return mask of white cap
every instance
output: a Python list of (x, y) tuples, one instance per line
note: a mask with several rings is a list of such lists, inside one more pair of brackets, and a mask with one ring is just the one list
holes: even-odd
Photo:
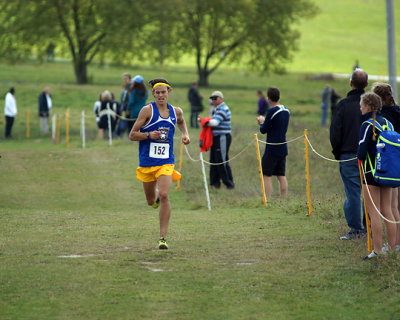
[(224, 97), (223, 95), (222, 92), (218, 91), (215, 91), (211, 94), (210, 98), (215, 97), (225, 98)]

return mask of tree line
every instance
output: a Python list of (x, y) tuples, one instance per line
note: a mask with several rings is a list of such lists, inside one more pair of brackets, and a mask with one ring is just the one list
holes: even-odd
[(63, 53), (71, 55), (77, 84), (84, 84), (88, 82), (87, 66), (95, 59), (100, 60), (107, 58), (116, 63), (129, 64), (135, 57), (149, 62), (162, 64), (170, 60), (178, 61), (183, 54), (195, 56), (199, 85), (208, 86), (209, 76), (223, 63), (239, 62), (254, 69), (267, 72), (281, 70), (284, 62), (290, 59), (297, 48), (297, 41), (300, 35), (295, 26), (300, 20), (313, 17), (319, 10), (312, 0), (170, 0), (166, 1), (128, 0), (111, 1), (104, 0), (0, 0), (0, 58), (14, 61), (41, 54), (50, 42), (61, 49)]

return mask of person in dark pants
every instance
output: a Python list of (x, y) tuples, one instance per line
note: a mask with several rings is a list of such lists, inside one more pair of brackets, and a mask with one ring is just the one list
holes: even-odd
[(50, 112), (52, 108), (52, 100), (50, 94), (50, 88), (46, 87), (43, 92), (39, 95), (38, 104), (38, 114), (40, 118), (40, 131), (42, 135), (47, 135), (49, 132), (49, 120)]
[(330, 129), (330, 140), (332, 148), (332, 152), (336, 160), (341, 160), (339, 167), (346, 197), (343, 207), (346, 220), (350, 230), (346, 235), (339, 238), (342, 240), (350, 240), (365, 235), (365, 220), (362, 221), (361, 183), (359, 169), (357, 161), (357, 153), (359, 142), (359, 136), (361, 124), (360, 98), (368, 84), (368, 76), (366, 72), (361, 69), (356, 69), (352, 74), (350, 82), (350, 86), (352, 90), (348, 92), (347, 97), (340, 101), (333, 116)]
[(261, 115), (257, 117), (257, 121), (260, 126), (260, 132), (263, 134), (267, 134), (267, 143), (262, 160), (262, 167), (265, 193), (267, 198), (271, 198), (272, 188), (272, 175), (277, 176), (280, 187), (280, 197), (285, 198), (287, 194), (288, 185), (285, 173), (286, 165), (286, 159), (288, 152), (286, 141), (286, 133), (288, 128), (290, 113), (288, 109), (279, 103), (280, 97), (280, 92), (278, 88), (272, 87), (267, 90), (267, 97), (270, 108), (265, 118)]
[(4, 111), (6, 123), (5, 132), (5, 137), (7, 138), (11, 138), (11, 132), (15, 117), (17, 114), (17, 106), (15, 96), (15, 88), (12, 87), (6, 95), (5, 100), (5, 107)]
[[(232, 173), (229, 163), (229, 150), (231, 143), (231, 112), (228, 106), (224, 102), (224, 97), (221, 91), (214, 91), (210, 97), (214, 106), (216, 107), (212, 119), (206, 124), (212, 128), (213, 138), (213, 144), (210, 149), (210, 186), (216, 188), (220, 188), (221, 179), (228, 189), (233, 189), (235, 185), (234, 185)], [(201, 122), (201, 117), (198, 118)]]
[(199, 128), (199, 124), (197, 120), (198, 118), (199, 113), (203, 111), (204, 107), (202, 103), (202, 98), (198, 90), (198, 86), (197, 82), (193, 82), (191, 87), (188, 92), (188, 99), (190, 103), (191, 107), (191, 111), (190, 122), (191, 128)]

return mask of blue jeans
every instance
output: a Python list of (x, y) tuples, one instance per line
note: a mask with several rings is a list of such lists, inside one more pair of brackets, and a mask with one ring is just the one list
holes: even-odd
[[(350, 161), (342, 162), (341, 161), (339, 165), (341, 177), (343, 181), (345, 194), (346, 194), (346, 199), (344, 202), (343, 208), (346, 220), (348, 225), (352, 231), (358, 231), (362, 229), (361, 210), (362, 206), (361, 197), (361, 185), (359, 169), (357, 159)], [(345, 160), (353, 158), (356, 158), (357, 154), (343, 154), (340, 156), (340, 160)]]

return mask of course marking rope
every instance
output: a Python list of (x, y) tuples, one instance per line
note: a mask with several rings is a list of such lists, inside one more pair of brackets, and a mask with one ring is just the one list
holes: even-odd
[(346, 162), (354, 160), (358, 159), (356, 158), (358, 157), (350, 158), (352, 159), (341, 160), (331, 159), (324, 156), (320, 154), (315, 150), (310, 141), (307, 136), (306, 138), (313, 152), (319, 156), (320, 157), (328, 161), (335, 162)]
[(258, 139), (259, 142), (264, 144), (271, 145), (281, 145), (290, 143), (295, 141), (304, 137), (304, 135), (302, 135), (298, 137), (285, 142), (279, 143), (270, 143), (263, 140)]
[(191, 157), (186, 146), (185, 144), (185, 150), (190, 160), (197, 162), (198, 161), (202, 161), (207, 164), (212, 165), (221, 165), (229, 162), (233, 160), (243, 153), (249, 146), (253, 144), (253, 141), (252, 141), (247, 145), (237, 154), (230, 159), (226, 161), (218, 163), (213, 163), (203, 160), (199, 159), (195, 159)]

